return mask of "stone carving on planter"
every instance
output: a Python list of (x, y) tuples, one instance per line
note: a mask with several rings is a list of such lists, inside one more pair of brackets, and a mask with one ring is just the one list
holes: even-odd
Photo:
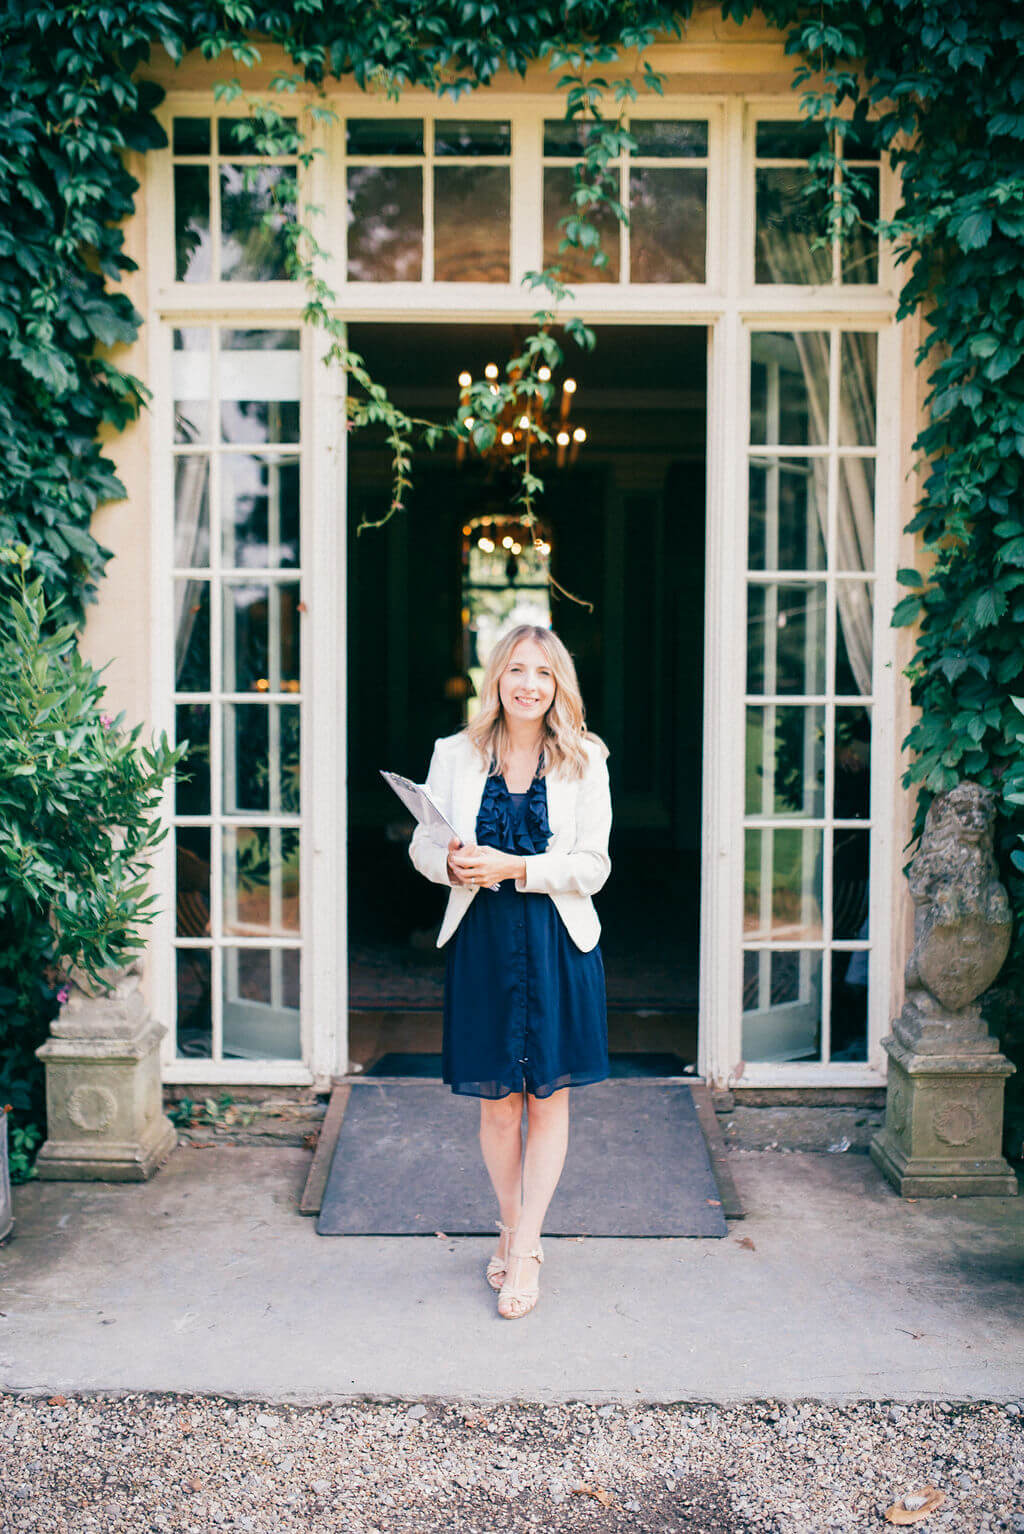
[(978, 999), (995, 980), (1007, 956), (1011, 937), (1011, 916), (1006, 892), (1000, 883), (993, 851), (995, 800), (990, 790), (966, 781), (934, 799), (928, 811), (921, 842), (907, 875), (915, 913), (913, 946), (906, 968), (906, 1000), (890, 1036), (881, 1041), (889, 1056), (886, 1122), (870, 1144), (872, 1159), (905, 1197), (1017, 1193), (1017, 1181), (1001, 1152), (1003, 1096), (1006, 1078), (1015, 1070), (983, 1023)]
[(96, 990), (81, 976), (71, 977), (69, 998), (51, 1025), (51, 1036), (36, 1052), (46, 1066), (47, 1138), (36, 1161), (37, 1174), (43, 1179), (131, 1181), (148, 1179), (167, 1157), (177, 1142), (176, 1131), (162, 1110), (159, 1045), (166, 1029), (150, 1016), (140, 989), (139, 961), (107, 976), (107, 990)]

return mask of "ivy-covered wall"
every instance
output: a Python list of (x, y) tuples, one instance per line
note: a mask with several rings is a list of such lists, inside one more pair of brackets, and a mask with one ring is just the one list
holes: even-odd
[[(154, 114), (162, 91), (142, 76), (153, 59), (199, 53), (242, 81), (269, 41), (283, 48), (297, 78), (315, 87), (338, 77), (394, 95), (413, 83), (456, 98), (537, 63), (555, 68), (571, 111), (615, 113), (610, 93), (587, 85), (660, 38), (683, 37), (692, 7), (612, 0), (500, 5), (491, 0), (285, 0), (274, 6), (243, 1), (77, 0), (65, 5), (9, 0), (0, 27), (0, 545), (19, 539), (31, 546), (48, 595), (78, 620), (96, 594), (109, 553), (93, 536), (96, 507), (124, 493), (101, 442), (145, 408), (145, 389), (110, 360), (109, 347), (135, 338), (142, 320), (122, 288), (133, 265), (124, 243), (137, 189), (127, 158), (165, 143)], [(831, 168), (827, 131), (852, 113), (857, 131), (872, 134), (900, 171), (901, 204), (887, 230), (903, 260), (902, 315), (924, 315), (920, 364), (930, 371), (925, 424), (915, 447), (922, 458), (922, 496), (912, 524), (924, 553), (919, 568), (900, 572), (907, 592), (894, 621), (917, 625), (910, 682), (919, 717), (909, 735), (908, 787), (920, 786), (919, 815), (932, 793), (967, 777), (992, 785), (1001, 795), (1000, 849), (1018, 915), (1024, 914), (1024, 717), (1015, 699), (1024, 697), (1024, 260), (1024, 9), (1003, 0), (766, 0), (759, 12), (785, 36), (801, 107), (823, 122), (822, 176)], [(833, 209), (838, 223), (860, 217), (854, 184)], [(754, 14), (748, 0), (725, 1), (720, 13), (742, 24)], [(1024, 964), (1024, 921), (1017, 920), (1015, 961)]]

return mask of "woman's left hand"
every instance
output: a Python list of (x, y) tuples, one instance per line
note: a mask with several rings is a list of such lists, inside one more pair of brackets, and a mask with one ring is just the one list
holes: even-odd
[(525, 860), (521, 857), (493, 848), (482, 846), (470, 846), (451, 852), (451, 862), (471, 885), (490, 885), (503, 880), (525, 877)]

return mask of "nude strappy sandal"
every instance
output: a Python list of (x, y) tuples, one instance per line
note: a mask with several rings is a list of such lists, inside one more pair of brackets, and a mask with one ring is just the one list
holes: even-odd
[[(497, 1255), (492, 1255), (487, 1264), (486, 1271), (486, 1279), (491, 1288), (498, 1292), (502, 1287), (507, 1269), (507, 1258), (503, 1259)], [(495, 1223), (503, 1235), (507, 1235), (510, 1239), (516, 1229), (505, 1224), (500, 1220), (496, 1220)]]
[[(517, 1319), (529, 1313), (535, 1306), (539, 1297), (539, 1273), (537, 1289), (526, 1289), (509, 1284), (507, 1280), (499, 1292), (499, 1315), (505, 1319)], [(517, 1253), (509, 1250), (509, 1266), (514, 1260), (532, 1257), (542, 1264), (544, 1260), (542, 1249), (539, 1244), (528, 1252)], [(502, 1301), (514, 1304), (517, 1308), (510, 1311), (501, 1309)]]

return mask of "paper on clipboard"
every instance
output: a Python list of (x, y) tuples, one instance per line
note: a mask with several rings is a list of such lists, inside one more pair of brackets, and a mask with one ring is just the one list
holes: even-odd
[[(462, 845), (462, 838), (440, 810), (425, 787), (417, 784), (399, 774), (380, 769), (380, 774), (417, 820), (440, 846), (447, 848), (449, 842), (453, 837)], [(492, 884), (489, 888), (494, 891), (500, 890), (500, 884)]]

